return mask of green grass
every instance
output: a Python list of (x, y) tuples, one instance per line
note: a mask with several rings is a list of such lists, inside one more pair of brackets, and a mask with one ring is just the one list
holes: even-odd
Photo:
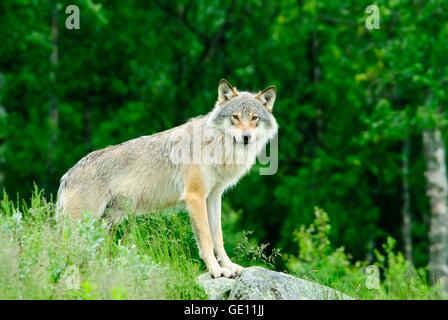
[[(205, 269), (199, 257), (191, 227), (186, 213), (148, 215), (140, 217), (131, 214), (128, 218), (108, 229), (104, 219), (94, 220), (87, 214), (79, 222), (54, 221), (54, 203), (44, 197), (36, 188), (29, 204), (19, 200), (11, 201), (5, 193), (0, 203), (0, 293), (0, 299), (206, 299), (205, 293), (195, 280)], [(389, 239), (380, 250), (376, 250), (374, 262), (354, 261), (344, 248), (333, 249), (329, 237), (331, 226), (327, 215), (323, 210), (316, 208), (316, 220), (308, 227), (303, 226), (293, 234), (298, 246), (297, 254), (281, 255), (278, 249), (267, 250), (267, 245), (260, 245), (253, 239), (249, 239), (250, 232), (238, 230), (238, 213), (225, 206), (224, 210), (223, 227), (228, 245), (227, 249), (238, 263), (244, 266), (257, 265), (272, 268), (282, 265), (286, 268), (286, 272), (339, 290), (357, 299), (440, 299), (437, 288), (429, 285), (426, 268), (415, 269), (395, 248), (395, 240)], [(370, 264), (379, 271), (378, 285), (375, 289), (369, 288), (369, 275), (365, 270)], [(284, 258), (282, 263), (276, 263), (280, 257)]]
[(187, 216), (183, 213), (141, 217), (132, 216), (114, 227), (109, 231), (102, 220), (96, 221), (87, 215), (76, 224), (66, 223), (57, 223), (54, 219), (54, 210), (52, 202), (45, 200), (39, 192), (35, 190), (29, 207), (24, 203), (10, 201), (5, 193), (0, 204), (0, 290), (0, 299), (206, 299), (205, 293), (195, 282), (196, 276), (203, 272), (203, 267), (199, 260)]

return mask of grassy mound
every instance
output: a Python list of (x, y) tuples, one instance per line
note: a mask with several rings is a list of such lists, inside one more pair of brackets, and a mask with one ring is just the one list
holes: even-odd
[(33, 195), (29, 208), (25, 203), (14, 203), (5, 194), (0, 205), (0, 290), (0, 299), (200, 299), (205, 298), (204, 291), (195, 283), (195, 278), (202, 270), (188, 219), (185, 213), (138, 217), (132, 216), (108, 230), (104, 221), (96, 221), (87, 215), (76, 224), (58, 223), (54, 220), (54, 205), (43, 198), (40, 192), (36, 191)]

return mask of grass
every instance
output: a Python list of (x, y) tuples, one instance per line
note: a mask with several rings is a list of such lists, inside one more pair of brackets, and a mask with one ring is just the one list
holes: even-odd
[[(205, 291), (196, 283), (196, 277), (206, 270), (199, 257), (191, 227), (186, 213), (149, 215), (140, 217), (132, 215), (111, 228), (107, 228), (105, 220), (95, 220), (87, 214), (79, 222), (54, 221), (54, 202), (46, 200), (36, 187), (29, 204), (19, 200), (13, 201), (4, 193), (0, 205), (0, 293), (0, 299), (206, 299)], [(390, 238), (381, 250), (375, 250), (375, 260), (370, 262), (353, 260), (344, 248), (333, 249), (329, 236), (331, 228), (327, 214), (323, 210), (316, 208), (316, 219), (311, 225), (302, 227), (293, 234), (298, 246), (298, 253), (291, 255), (281, 254), (278, 249), (267, 250), (267, 246), (250, 239), (250, 232), (238, 231), (238, 213), (225, 206), (223, 224), (229, 252), (233, 252), (234, 261), (246, 266), (257, 265), (271, 268), (280, 265), (286, 268), (286, 272), (336, 289), (358, 299), (439, 299), (438, 287), (429, 286), (427, 268), (415, 269), (395, 248), (395, 241)], [(276, 263), (282, 257), (281, 264)]]
[(54, 210), (52, 202), (47, 201), (37, 189), (34, 193), (29, 207), (24, 203), (11, 201), (5, 193), (0, 204), (0, 286), (0, 299), (206, 299), (204, 291), (196, 284), (195, 277), (203, 272), (187, 216), (182, 213), (174, 215), (164, 214), (154, 216), (138, 217), (132, 216), (114, 227), (109, 232), (103, 221), (96, 221), (86, 214), (77, 224), (65, 223), (57, 223), (54, 219)]

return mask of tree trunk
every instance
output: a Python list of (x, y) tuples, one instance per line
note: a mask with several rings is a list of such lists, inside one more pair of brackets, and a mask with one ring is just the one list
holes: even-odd
[[(2, 171), (3, 167), (4, 160), (3, 156), (4, 148), (4, 133), (0, 127), (0, 195), (4, 186), (4, 172)], [(6, 111), (2, 104), (1, 97), (1, 92), (3, 88), (4, 82), (4, 77), (3, 73), (0, 72), (0, 124), (1, 126), (4, 117), (6, 117)]]
[(49, 146), (47, 162), (47, 171), (46, 184), (48, 188), (52, 180), (54, 169), (54, 161), (55, 149), (58, 138), (58, 126), (59, 120), (57, 90), (57, 69), (59, 57), (58, 52), (58, 4), (56, 0), (52, 0), (52, 7), (51, 36), (52, 44), (52, 50), (50, 58), (50, 89), (49, 112), (49, 137), (48, 146)]
[(423, 131), (423, 143), (426, 165), (427, 194), (430, 200), (431, 212), (431, 217), (429, 237), (430, 247), (429, 270), (432, 283), (440, 283), (441, 287), (441, 292), (443, 296), (448, 296), (448, 184), (446, 172), (445, 147), (440, 130), (436, 129)]
[(402, 215), (402, 237), (405, 255), (406, 258), (411, 264), (413, 260), (412, 255), (412, 219), (410, 203), (409, 173), (410, 142), (410, 138), (408, 136), (404, 142), (403, 148), (402, 159), (402, 194), (403, 198)]

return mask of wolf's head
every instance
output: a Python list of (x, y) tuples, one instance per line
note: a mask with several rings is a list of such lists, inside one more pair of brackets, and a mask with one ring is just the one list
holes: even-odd
[(227, 81), (223, 79), (219, 82), (218, 91), (218, 99), (210, 117), (210, 124), (224, 133), (231, 136), (235, 143), (247, 144), (258, 143), (264, 144), (277, 133), (278, 126), (276, 120), (272, 114), (273, 106), (276, 96), (276, 89), (272, 86), (264, 90), (257, 93), (244, 92), (239, 92)]

